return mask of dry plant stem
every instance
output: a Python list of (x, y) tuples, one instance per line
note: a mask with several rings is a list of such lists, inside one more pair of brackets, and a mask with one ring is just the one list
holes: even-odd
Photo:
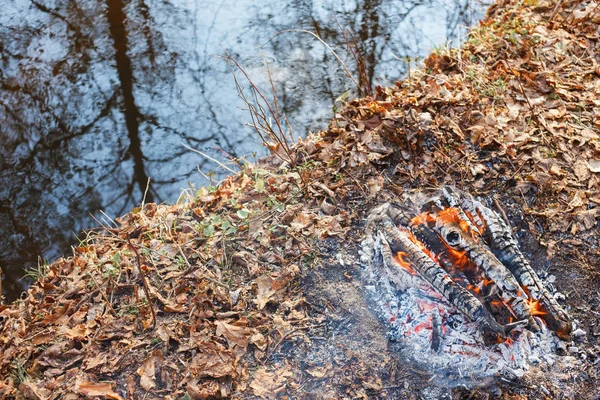
[(223, 149), (221, 147), (217, 147), (216, 150), (217, 150), (223, 154), (224, 154), (226, 158), (237, 165), (240, 170), (243, 170), (244, 168), (242, 164), (234, 157), (228, 153)]
[(152, 299), (150, 295), (150, 291), (148, 283), (145, 275), (142, 269), (141, 264), (139, 253), (137, 249), (133, 244), (128, 233), (127, 237), (127, 241), (129, 246), (135, 254), (136, 258), (137, 265), (143, 285), (144, 291), (148, 300), (149, 306), (152, 314), (152, 318), (153, 328), (156, 329), (156, 314), (154, 308), (152, 304)]
[(495, 205), (500, 212), (503, 218), (505, 223), (510, 226), (509, 224), (509, 220), (507, 217), (507, 215), (501, 205), (499, 201), (497, 196), (494, 196), (493, 199)]
[(192, 151), (197, 153), (210, 160), (216, 163), (223, 168), (232, 173), (235, 173), (235, 171), (228, 167), (224, 165), (224, 164), (213, 158), (198, 150), (188, 146), (184, 143), (181, 143), (183, 146)]
[[(528, 97), (520, 80), (517, 75), (513, 72), (513, 76), (514, 74), (519, 85), (522, 94), (526, 100), (531, 112), (532, 116), (538, 124), (542, 126), (547, 132), (552, 133), (552, 132), (546, 124), (545, 122), (539, 115), (535, 110)], [(513, 71), (512, 69), (511, 67), (509, 70)], [(544, 135), (541, 136), (544, 138)]]
[(117, 312), (116, 312), (112, 306), (111, 302), (106, 295), (106, 293), (101, 289), (99, 285), (96, 281), (92, 274), (89, 274), (89, 275), (97, 289), (101, 294), (108, 307), (112, 313), (116, 316), (118, 316)]
[(562, 2), (562, 0), (558, 0), (556, 5), (550, 17), (549, 21), (553, 21), (557, 14)]
[(146, 199), (147, 193), (149, 189), (151, 180), (149, 176), (147, 182), (147, 184), (144, 193), (141, 205), (142, 210), (144, 208)]
[[(180, 254), (184, 260), (188, 268), (179, 275), (177, 276), (184, 276), (199, 268), (200, 267), (196, 267), (192, 266), (188, 259), (185, 255), (182, 249), (179, 244), (176, 244)], [(220, 282), (219, 281), (206, 276), (205, 274), (202, 274), (202, 279), (204, 279), (210, 282), (227, 289), (231, 289), (227, 285)]]
[[(273, 37), (277, 36), (284, 33), (291, 32), (298, 32), (310, 34), (323, 44), (334, 56), (338, 61), (342, 67), (345, 73), (352, 81), (354, 83), (361, 94), (364, 94), (359, 82), (355, 79), (345, 63), (331, 47), (317, 34), (313, 32), (307, 30), (299, 29), (291, 29), (287, 30), (284, 30), (276, 33)], [(272, 37), (269, 41), (273, 39)]]
[(257, 89), (253, 89), (256, 106), (245, 96), (242, 86), (234, 75), (234, 80), (239, 96), (246, 104), (252, 120), (252, 123), (247, 125), (252, 127), (258, 134), (263, 144), (267, 147), (269, 142), (266, 138), (265, 134), (284, 148), (288, 156), (288, 159), (283, 158), (279, 153), (274, 153), (285, 162), (292, 162), (291, 154), (277, 134), (273, 130), (270, 125), (264, 109), (258, 102), (259, 102), (256, 92)]
[[(269, 102), (239, 63), (228, 53), (226, 53), (227, 55), (225, 59), (233, 64), (244, 76), (250, 85), (255, 99), (256, 105), (260, 108), (260, 112), (256, 110), (256, 107), (244, 96), (242, 88), (234, 74), (235, 83), (238, 88), (238, 92), (243, 101), (249, 106), (253, 122), (257, 117), (265, 123), (260, 125), (270, 134), (271, 139), (275, 140), (282, 148), (288, 157), (287, 161), (294, 165), (294, 160), (291, 153), (290, 146), (280, 121), (280, 117), (277, 112), (273, 108)], [(263, 109), (258, 100), (259, 96), (268, 109), (269, 113), (273, 118), (278, 130), (279, 134), (276, 134), (270, 126), (265, 110)], [(259, 133), (264, 143), (265, 141), (261, 134)]]
[[(273, 81), (272, 76), (267, 59), (261, 49), (261, 55), (264, 61), (271, 88), (273, 95), (273, 103), (275, 110), (276, 114), (279, 118), (283, 115), (280, 111), (277, 99), (277, 94), (275, 86)], [(290, 138), (293, 143), (294, 140), (293, 134), (291, 130), (291, 127), (288, 122), (288, 127), (290, 130)], [(284, 116), (287, 124), (287, 119), (284, 114)]]
[(355, 61), (359, 78), (359, 84), (362, 79), (364, 87), (359, 86), (360, 93), (366, 96), (371, 96), (372, 92), (371, 87), (366, 70), (366, 64), (364, 58), (360, 52), (356, 39), (352, 33), (348, 30), (343, 28), (334, 15), (334, 19), (339, 28), (346, 43), (347, 51), (351, 54)]

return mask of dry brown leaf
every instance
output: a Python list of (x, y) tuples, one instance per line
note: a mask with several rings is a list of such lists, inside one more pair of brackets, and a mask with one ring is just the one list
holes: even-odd
[(258, 396), (269, 399), (274, 399), (280, 394), (285, 391), (287, 378), (291, 377), (293, 375), (289, 368), (285, 367), (273, 372), (268, 372), (263, 366), (254, 373), (254, 379), (250, 385), (255, 395)]
[(263, 309), (271, 299), (271, 297), (277, 292), (273, 288), (274, 280), (269, 276), (264, 275), (258, 278), (256, 281), (258, 288), (256, 292), (256, 299), (253, 300), (259, 310)]
[[(47, 390), (41, 389), (32, 382), (26, 382), (21, 383), (18, 388), (22, 396), (27, 399), (38, 400), (43, 400), (48, 398), (51, 393)], [(4, 399), (4, 393), (3, 396)]]
[(122, 400), (122, 397), (117, 393), (112, 390), (112, 384), (108, 382), (98, 383), (88, 382), (84, 382), (79, 385), (78, 393), (87, 396), (93, 396), (91, 397), (100, 396), (104, 396), (110, 399)]
[(253, 331), (252, 329), (245, 327), (235, 326), (223, 321), (218, 320), (215, 322), (216, 326), (216, 335), (225, 337), (229, 343), (229, 347), (233, 347), (233, 343), (244, 348), (248, 346), (249, 341), (249, 337), (252, 335)]
[(219, 398), (220, 391), (220, 387), (219, 382), (213, 380), (204, 382), (200, 384), (193, 384), (191, 383), (187, 385), (187, 393), (192, 400), (204, 400), (216, 398)]
[(590, 173), (588, 169), (588, 164), (587, 162), (580, 159), (573, 164), (573, 169), (574, 173), (578, 179), (579, 181), (583, 181), (590, 177)]
[(583, 211), (577, 213), (577, 218), (581, 223), (580, 230), (586, 230), (590, 229), (596, 225), (596, 219), (600, 214), (597, 209), (591, 209)]
[(236, 368), (237, 360), (233, 353), (223, 346), (215, 342), (204, 342), (199, 345), (198, 349), (199, 353), (193, 358), (189, 364), (188, 369), (192, 376), (200, 378), (205, 377), (219, 378), (228, 377), (236, 378), (237, 374)]
[(261, 350), (261, 351), (265, 351), (267, 346), (267, 341), (264, 335), (258, 332), (257, 332), (250, 337), (250, 343), (251, 343), (257, 346), (257, 348)]
[(317, 222), (317, 226), (315, 229), (315, 234), (317, 234), (319, 238), (323, 238), (331, 236), (341, 236), (344, 230), (340, 224), (339, 220), (339, 216), (324, 216), (319, 218)]
[(81, 341), (85, 340), (93, 331), (82, 324), (79, 324), (74, 327), (70, 329), (62, 325), (59, 330), (59, 334), (63, 335), (70, 339), (73, 339)]
[(590, 159), (588, 162), (588, 167), (591, 172), (596, 173), (600, 173), (600, 160), (596, 159)]
[(313, 216), (303, 212), (299, 212), (294, 218), (290, 225), (292, 229), (296, 231), (300, 231), (312, 225), (313, 221)]
[(324, 377), (329, 373), (332, 368), (332, 364), (328, 364), (328, 365), (320, 367), (314, 367), (306, 370), (307, 373), (312, 376), (319, 379)]
[(486, 174), (484, 173), (488, 170), (487, 168), (484, 164), (478, 163), (479, 164), (471, 165), (470, 168), (471, 174), (474, 176), (481, 175)]
[(373, 177), (368, 179), (367, 182), (369, 188), (370, 194), (373, 197), (377, 195), (377, 193), (379, 193), (383, 187), (384, 183), (384, 181), (383, 177), (378, 175), (379, 176)]
[(544, 118), (549, 119), (558, 119), (564, 117), (566, 113), (566, 108), (563, 103), (559, 108), (551, 109), (546, 112), (543, 114)]
[(157, 349), (152, 351), (151, 355), (144, 360), (141, 366), (137, 369), (137, 373), (140, 377), (140, 384), (147, 392), (155, 387), (156, 387), (155, 376), (157, 365), (160, 369), (160, 363), (165, 360), (161, 351)]

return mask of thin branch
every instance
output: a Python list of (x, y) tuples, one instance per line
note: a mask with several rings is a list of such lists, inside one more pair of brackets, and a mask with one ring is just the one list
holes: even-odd
[(352, 81), (356, 86), (360, 93), (363, 93), (360, 83), (355, 79), (345, 63), (338, 55), (329, 44), (328, 44), (317, 34), (313, 32), (307, 30), (301, 29), (289, 29), (278, 32), (272, 37), (268, 40), (271, 41), (275, 37), (281, 34), (291, 32), (295, 32), (306, 33), (311, 35), (323, 44), (334, 56), (338, 61), (342, 67), (345, 73)]
[(138, 251), (131, 241), (129, 234), (127, 234), (127, 241), (129, 246), (135, 254), (137, 263), (138, 270), (142, 281), (145, 294), (148, 300), (148, 303), (152, 314), (152, 318), (153, 328), (156, 329), (156, 314), (154, 308), (152, 304), (152, 298), (150, 295), (150, 289), (145, 275), (142, 269), (141, 265), (140, 256)]
[(223, 168), (227, 170), (232, 173), (233, 173), (237, 172), (233, 170), (217, 160), (198, 150), (186, 145), (186, 144), (182, 142), (181, 145), (182, 145), (188, 149), (199, 154), (208, 159), (214, 162)]

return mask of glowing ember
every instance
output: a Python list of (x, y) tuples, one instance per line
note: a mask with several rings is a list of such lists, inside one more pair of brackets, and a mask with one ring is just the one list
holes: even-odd
[(405, 258), (409, 255), (408, 254), (404, 252), (398, 252), (396, 255), (396, 260), (400, 266), (406, 270), (413, 275), (417, 275), (417, 274), (411, 267), (410, 262)]
[(540, 301), (538, 300), (535, 301), (531, 299), (528, 299), (528, 305), (533, 315), (544, 315), (547, 313), (541, 309)]

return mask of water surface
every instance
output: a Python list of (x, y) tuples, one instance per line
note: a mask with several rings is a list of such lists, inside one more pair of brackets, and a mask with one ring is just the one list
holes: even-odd
[[(297, 30), (307, 30), (319, 34), (339, 55), (364, 88), (392, 84), (407, 72), (407, 57), (426, 56), (435, 47), (464, 40), (466, 26), (478, 22), (490, 1), (466, 0), (401, 1), (397, 0), (260, 0), (225, 0), (221, 1), (149, 0), (15, 0), (4, 2), (0, 16), (0, 264), (4, 271), (3, 292), (10, 301), (29, 285), (22, 272), (70, 252), (82, 230), (99, 225), (94, 219), (119, 216), (140, 203), (149, 180), (146, 202), (174, 202), (183, 188), (208, 184), (227, 173), (215, 163), (186, 149), (186, 145), (227, 163), (228, 156), (252, 160), (266, 153), (256, 133), (246, 124), (251, 120), (238, 95), (230, 67), (222, 58), (227, 52), (237, 60), (266, 95), (271, 93), (266, 66), (267, 62), (279, 103), (297, 137), (326, 126), (337, 98), (348, 90), (352, 98), (358, 90), (329, 50), (311, 35)], [(360, 75), (346, 43), (355, 43), (365, 67)]]

